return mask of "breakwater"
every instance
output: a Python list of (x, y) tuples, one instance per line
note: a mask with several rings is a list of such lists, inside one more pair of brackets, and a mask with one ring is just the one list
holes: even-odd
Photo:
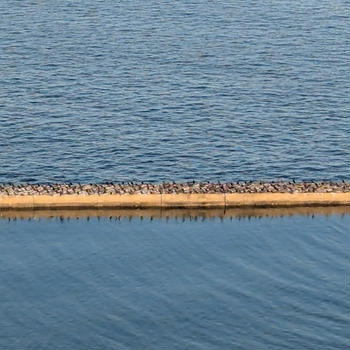
[(256, 207), (344, 205), (350, 204), (350, 184), (345, 182), (257, 182), (213, 183), (201, 182), (197, 183), (193, 181), (185, 183), (170, 183), (164, 182), (160, 184), (144, 183), (117, 183), (95, 184), (4, 184), (0, 185), (0, 208), (4, 209), (21, 208), (109, 208), (191, 208)]
[(0, 196), (9, 195), (59, 195), (74, 194), (78, 195), (107, 194), (200, 194), (237, 193), (341, 193), (350, 192), (350, 183), (344, 182), (259, 182), (244, 181), (224, 183), (197, 182), (193, 181), (184, 183), (164, 182), (159, 184), (153, 183), (131, 183), (133, 182), (121, 183), (89, 184), (60, 183), (52, 184), (0, 184)]

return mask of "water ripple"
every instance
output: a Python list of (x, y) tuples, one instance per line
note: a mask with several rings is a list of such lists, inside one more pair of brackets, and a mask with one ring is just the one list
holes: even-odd
[(128, 2), (99, 1), (47, 2), (38, 4), (26, 0), (21, 2), (3, 1), (0, 5), (0, 66), (1, 70), (0, 85), (0, 181), (69, 181), (98, 182), (108, 180), (220, 180), (227, 181), (239, 179), (322, 179), (339, 180), (348, 178), (348, 161), (350, 154), (350, 143), (347, 132), (349, 121), (349, 37), (347, 5), (343, 1), (319, 3), (311, 0), (298, 4), (282, 2), (253, 4), (242, 1), (213, 3), (205, 0), (186, 2), (165, 3), (136, 1)]

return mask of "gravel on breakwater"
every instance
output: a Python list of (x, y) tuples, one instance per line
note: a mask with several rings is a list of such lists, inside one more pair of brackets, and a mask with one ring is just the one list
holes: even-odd
[(0, 184), (0, 196), (24, 195), (58, 195), (77, 194), (81, 195), (104, 194), (191, 194), (197, 193), (201, 194), (218, 193), (317, 193), (341, 193), (350, 192), (350, 183), (346, 182), (296, 182), (292, 181), (288, 182), (264, 182), (260, 181), (254, 182), (249, 181), (231, 182), (222, 183), (198, 182), (193, 181), (184, 183), (166, 182), (157, 184), (151, 183), (132, 183), (134, 182), (120, 183), (88, 184), (70, 183), (34, 184)]

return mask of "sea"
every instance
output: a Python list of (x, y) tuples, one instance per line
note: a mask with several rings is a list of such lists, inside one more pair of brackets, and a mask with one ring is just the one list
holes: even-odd
[[(164, 181), (313, 180), (348, 181), (350, 153), (349, 123), (350, 119), (350, 4), (349, 0), (258, 1), (254, 0), (127, 1), (123, 0), (0, 0), (0, 183), (25, 183), (72, 182), (91, 183), (133, 181), (159, 182)], [(155, 217), (144, 215), (76, 216), (34, 213), (24, 216), (0, 212), (0, 349), (159, 349), (324, 350), (347, 349), (350, 345), (350, 320), (349, 209), (342, 213), (334, 212), (222, 216), (188, 215), (182, 218), (164, 213)]]

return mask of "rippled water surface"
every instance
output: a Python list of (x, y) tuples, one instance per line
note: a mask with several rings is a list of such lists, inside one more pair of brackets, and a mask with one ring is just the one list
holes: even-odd
[(136, 180), (216, 180), (293, 178), (298, 179), (347, 179), (350, 144), (348, 135), (349, 115), (349, 1), (336, 0), (274, 1), (134, 1), (94, 0), (56, 1), (2, 0), (0, 5), (0, 181), (82, 181), (86, 182)]
[(155, 219), (85, 220), (50, 219), (13, 221), (0, 220), (0, 311), (0, 349), (261, 349), (345, 349), (349, 346), (350, 312), (349, 219), (347, 215), (248, 218), (200, 219)]
[[(349, 124), (350, 52), (349, 1), (334, 0), (274, 1), (139, 1), (90, 0), (58, 1), (1, 0), (0, 8), (0, 182), (124, 181), (278, 179), (347, 180), (350, 154)], [(55, 219), (27, 220), (7, 221), (4, 212), (0, 215), (0, 349), (296, 349), (344, 349), (349, 346), (350, 312), (349, 269), (349, 215), (304, 216), (302, 211), (294, 217), (247, 217), (199, 219), (131, 219)]]

